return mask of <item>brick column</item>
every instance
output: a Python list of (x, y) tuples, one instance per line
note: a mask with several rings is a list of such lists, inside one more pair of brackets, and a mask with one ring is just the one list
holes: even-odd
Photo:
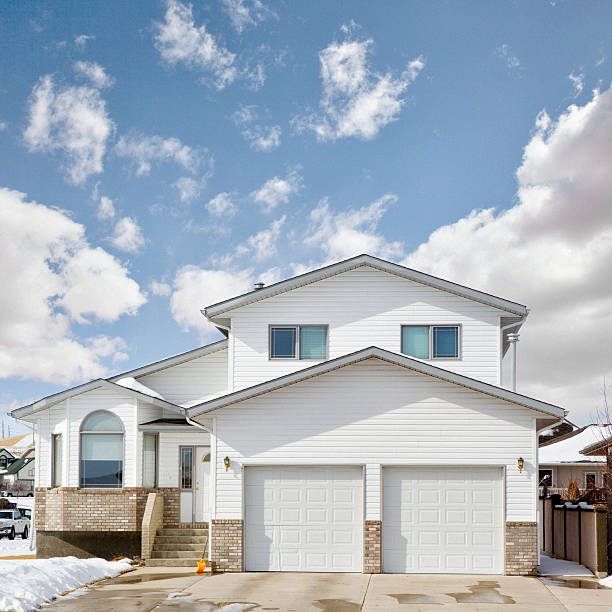
[(507, 522), (506, 527), (505, 550), (505, 571), (506, 575), (537, 575), (537, 524), (534, 522)]
[(211, 532), (210, 536), (212, 561), (214, 564), (214, 569), (218, 571), (233, 572), (239, 572), (243, 571), (242, 553), (243, 545), (243, 522), (239, 519), (213, 519), (211, 522)]
[(381, 521), (377, 520), (364, 520), (364, 548), (363, 573), (376, 574), (381, 573)]

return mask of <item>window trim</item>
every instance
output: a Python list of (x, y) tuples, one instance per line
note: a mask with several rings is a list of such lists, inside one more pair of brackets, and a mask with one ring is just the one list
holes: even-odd
[[(141, 475), (142, 487), (148, 490), (158, 489), (159, 460), (159, 437), (158, 433), (154, 432), (143, 432), (142, 445), (142, 473)], [(154, 475), (153, 479), (154, 483), (152, 487), (145, 487), (144, 480), (145, 452), (145, 445), (144, 441), (146, 436), (150, 436), (154, 437), (155, 441), (155, 452)]]
[[(461, 323), (409, 323), (400, 325), (400, 354), (404, 355), (410, 358), (417, 359), (424, 361), (458, 361), (462, 360), (462, 340), (463, 336)], [(406, 327), (429, 327), (429, 356), (426, 358), (413, 357), (403, 352), (403, 329)], [(453, 327), (457, 328), (457, 357), (433, 357), (433, 329), (439, 327)]]
[[(79, 428), (78, 459), (78, 489), (85, 489), (110, 490), (117, 490), (125, 488), (125, 476), (126, 440), (125, 425), (122, 418), (117, 414), (111, 410), (103, 409), (99, 409), (86, 414), (81, 421)], [(82, 486), (82, 438), (83, 434), (122, 435), (122, 462), (121, 485), (117, 487), (104, 487)], [(91, 415), (99, 412), (105, 412), (109, 413), (118, 419), (122, 427), (121, 431), (82, 431), (83, 424)]]
[(595, 471), (584, 472), (584, 488), (588, 490), (588, 485), (587, 478), (589, 475), (593, 475), (594, 481), (594, 488), (597, 488), (597, 472)]
[[(277, 324), (268, 324), (268, 361), (326, 361), (329, 357), (329, 324), (325, 323), (293, 324), (287, 324), (277, 323)], [(324, 327), (326, 331), (325, 357), (319, 358), (300, 358), (300, 329), (309, 327)], [(272, 357), (272, 338), (271, 333), (273, 328), (280, 328), (294, 328), (296, 332), (295, 357)]]
[(56, 440), (59, 438), (61, 441), (62, 465), (62, 472), (63, 470), (63, 457), (64, 453), (63, 449), (64, 445), (63, 436), (62, 433), (52, 434), (51, 441), (52, 458), (51, 477), (51, 488), (60, 488), (63, 484), (63, 474), (59, 474), (59, 483), (61, 484), (56, 484), (57, 480), (57, 455)]

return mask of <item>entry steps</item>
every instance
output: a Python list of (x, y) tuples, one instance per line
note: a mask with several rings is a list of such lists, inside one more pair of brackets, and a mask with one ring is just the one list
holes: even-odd
[(195, 568), (197, 563), (202, 557), (207, 546), (208, 538), (208, 528), (161, 529), (157, 530), (151, 558), (146, 560), (146, 566), (158, 567), (163, 566), (185, 567), (190, 566)]

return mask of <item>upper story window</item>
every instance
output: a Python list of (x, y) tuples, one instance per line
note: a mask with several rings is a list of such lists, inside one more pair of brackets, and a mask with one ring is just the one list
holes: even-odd
[(401, 352), (406, 355), (422, 359), (458, 359), (460, 355), (460, 326), (456, 325), (403, 325), (401, 329)]
[(123, 480), (124, 429), (121, 420), (111, 412), (103, 411), (96, 411), (87, 416), (81, 425), (80, 464), (80, 486), (86, 488), (121, 488)]
[(270, 359), (327, 359), (327, 345), (328, 325), (275, 325), (270, 327), (269, 350)]

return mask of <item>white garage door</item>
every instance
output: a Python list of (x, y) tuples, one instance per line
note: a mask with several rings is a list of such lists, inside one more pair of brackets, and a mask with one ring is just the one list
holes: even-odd
[(497, 468), (412, 468), (384, 468), (383, 553), (383, 571), (393, 573), (504, 573), (504, 559), (502, 470)]
[(246, 469), (245, 566), (248, 571), (293, 571), (358, 572), (362, 570), (362, 535), (363, 531), (362, 506), (362, 469), (351, 467), (252, 467)]

